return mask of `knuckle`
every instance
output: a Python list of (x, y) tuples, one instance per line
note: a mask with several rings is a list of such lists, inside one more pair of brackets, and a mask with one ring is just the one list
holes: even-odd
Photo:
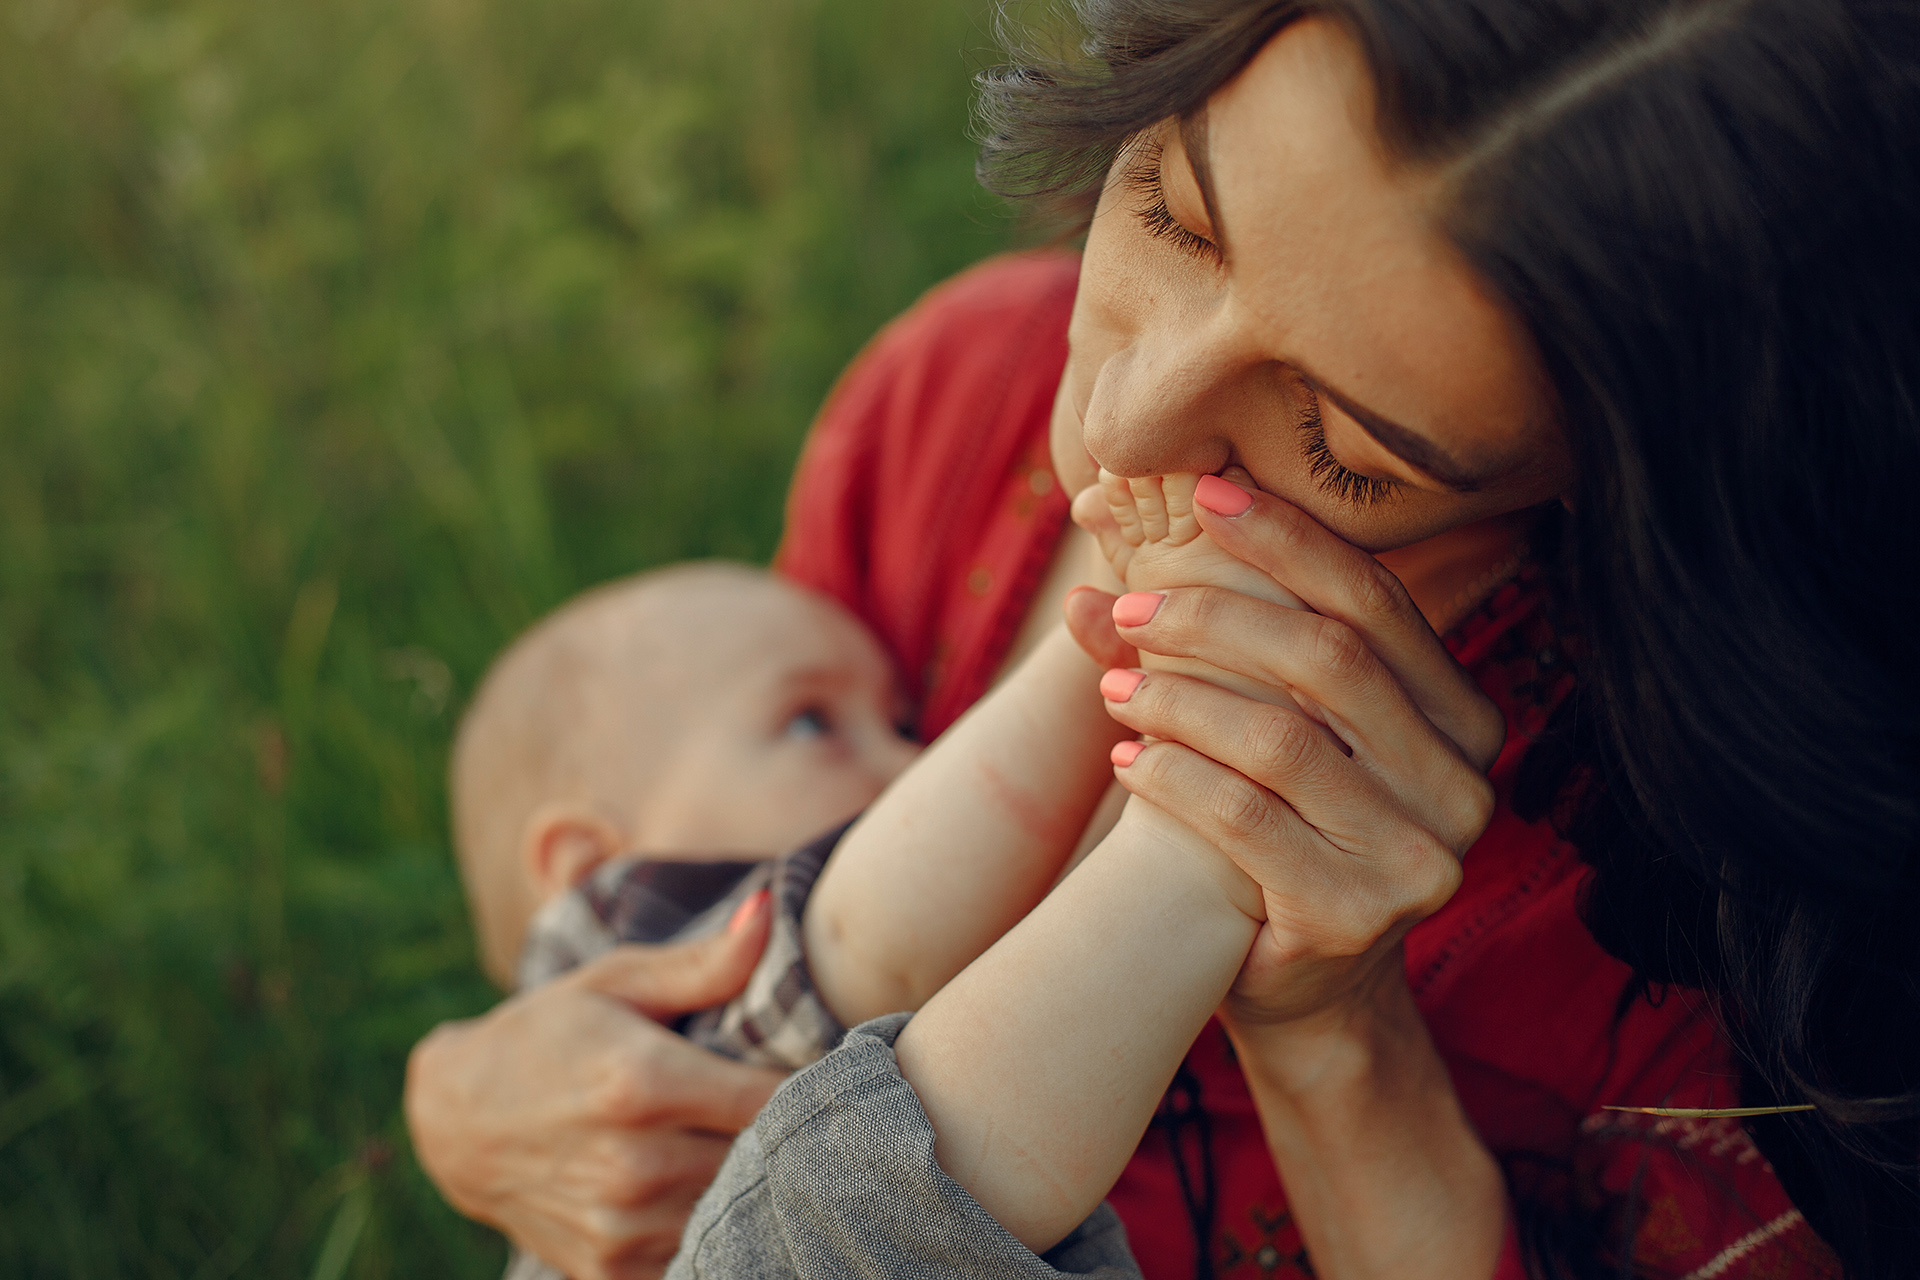
[(1507, 726), (1505, 714), (1490, 700), (1483, 699), (1477, 703), (1469, 733), (1472, 740), (1467, 746), (1469, 756), (1475, 763), (1489, 769), (1505, 744)]
[(1399, 615), (1410, 606), (1409, 598), (1399, 579), (1370, 556), (1362, 556), (1356, 561), (1348, 589), (1348, 596), (1354, 616), (1372, 619), (1380, 619)]
[(1451, 900), (1463, 881), (1463, 870), (1458, 860), (1448, 857), (1434, 863), (1432, 873), (1428, 878), (1426, 890), (1415, 904), (1415, 917), (1423, 919), (1439, 911)]
[(1217, 825), (1227, 838), (1239, 843), (1251, 845), (1263, 844), (1273, 822), (1272, 800), (1263, 789), (1236, 774), (1221, 780), (1214, 789), (1210, 807)]
[(1328, 955), (1340, 958), (1349, 958), (1363, 954), (1372, 947), (1390, 926), (1389, 918), (1371, 902), (1343, 917), (1331, 928), (1321, 947)]
[(1337, 893), (1338, 909), (1328, 911), (1323, 919), (1316, 950), (1331, 957), (1351, 957), (1365, 953), (1391, 926), (1394, 914), (1389, 902), (1371, 877), (1356, 875)]
[(1310, 660), (1315, 669), (1335, 685), (1350, 683), (1367, 670), (1372, 662), (1372, 654), (1362, 639), (1352, 628), (1332, 619), (1324, 619), (1316, 626)]
[(1416, 828), (1409, 839), (1407, 854), (1409, 871), (1396, 879), (1404, 886), (1405, 898), (1396, 914), (1400, 919), (1424, 918), (1444, 907), (1464, 880), (1462, 864), (1449, 847), (1431, 833)]
[(1316, 749), (1316, 730), (1303, 716), (1276, 708), (1261, 715), (1249, 725), (1244, 749), (1252, 773), (1258, 777), (1275, 779), (1294, 776), (1304, 769)]
[(1479, 773), (1472, 773), (1452, 792), (1458, 810), (1454, 816), (1455, 829), (1462, 834), (1454, 843), (1455, 852), (1462, 853), (1484, 832), (1494, 813), (1497, 803), (1496, 791), (1490, 781)]
[(606, 1063), (590, 1091), (594, 1113), (611, 1123), (623, 1126), (645, 1124), (653, 1119), (657, 1105), (657, 1072), (656, 1050), (650, 1044), (625, 1061)]
[(632, 1251), (634, 1242), (630, 1216), (623, 1211), (610, 1205), (598, 1205), (586, 1212), (580, 1225), (581, 1231), (586, 1238), (584, 1251), (588, 1269), (576, 1280), (605, 1280), (616, 1275)]
[(626, 1209), (643, 1206), (658, 1198), (672, 1183), (671, 1171), (655, 1151), (643, 1144), (630, 1144), (612, 1165), (604, 1190), (609, 1201)]
[(1282, 559), (1296, 557), (1313, 545), (1312, 531), (1315, 527), (1304, 511), (1289, 503), (1274, 505), (1270, 528), (1276, 551)]
[(1163, 634), (1170, 643), (1183, 651), (1191, 649), (1195, 640), (1220, 631), (1227, 602), (1226, 594), (1214, 588), (1197, 588), (1176, 593), (1180, 607), (1163, 610), (1168, 626)]
[(1131, 776), (1129, 780), (1131, 786), (1150, 795), (1174, 791), (1177, 751), (1168, 749), (1163, 745), (1157, 745), (1143, 752), (1126, 772)]

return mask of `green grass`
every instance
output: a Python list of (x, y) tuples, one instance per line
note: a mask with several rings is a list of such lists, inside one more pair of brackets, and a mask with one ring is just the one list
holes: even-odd
[(807, 420), (838, 369), (876, 327), (929, 284), (1007, 241), (1002, 211), (972, 187), (966, 75), (988, 55), (981, 1), (807, 0), (14, 0), (0, 11), (0, 1274), (8, 1277), (489, 1277), (502, 1262), (501, 1242), (448, 1211), (411, 1161), (397, 1103), (405, 1051), (433, 1022), (486, 1007), (446, 843), (441, 772), (453, 717), (492, 652), (539, 613), (588, 583), (683, 556), (765, 557), (777, 536), (783, 485)]

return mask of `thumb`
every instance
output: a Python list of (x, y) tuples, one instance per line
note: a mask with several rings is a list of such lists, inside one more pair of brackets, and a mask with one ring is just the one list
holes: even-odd
[(1096, 588), (1082, 586), (1070, 592), (1062, 607), (1069, 632), (1082, 649), (1096, 662), (1108, 668), (1136, 666), (1138, 661), (1137, 650), (1120, 639), (1112, 617), (1115, 597)]
[(742, 902), (722, 934), (685, 943), (654, 945), (623, 945), (565, 976), (562, 981), (623, 1001), (657, 1021), (667, 1021), (682, 1014), (723, 1004), (742, 992), (767, 944), (772, 919), (770, 891), (763, 888)]

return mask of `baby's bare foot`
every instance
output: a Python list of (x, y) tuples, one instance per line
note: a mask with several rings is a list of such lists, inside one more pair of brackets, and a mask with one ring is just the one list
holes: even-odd
[[(1073, 520), (1095, 537), (1102, 555), (1129, 591), (1158, 591), (1177, 587), (1215, 586), (1303, 610), (1308, 606), (1274, 579), (1224, 550), (1202, 529), (1194, 512), (1194, 495), (1200, 477), (1189, 473), (1127, 480), (1102, 469), (1099, 484), (1079, 493), (1072, 507)], [(1195, 659), (1141, 653), (1141, 666), (1148, 670), (1168, 670), (1190, 675), (1260, 700), (1281, 705), (1296, 705), (1284, 691)], [(1229, 474), (1250, 489), (1251, 479)]]

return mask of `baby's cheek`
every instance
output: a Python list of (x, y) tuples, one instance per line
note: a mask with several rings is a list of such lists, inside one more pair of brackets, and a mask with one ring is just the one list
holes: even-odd
[(816, 761), (763, 778), (751, 795), (741, 797), (742, 808), (756, 812), (760, 823), (775, 839), (776, 846), (783, 850), (793, 848), (861, 812), (879, 793), (881, 786), (868, 771), (843, 764)]

